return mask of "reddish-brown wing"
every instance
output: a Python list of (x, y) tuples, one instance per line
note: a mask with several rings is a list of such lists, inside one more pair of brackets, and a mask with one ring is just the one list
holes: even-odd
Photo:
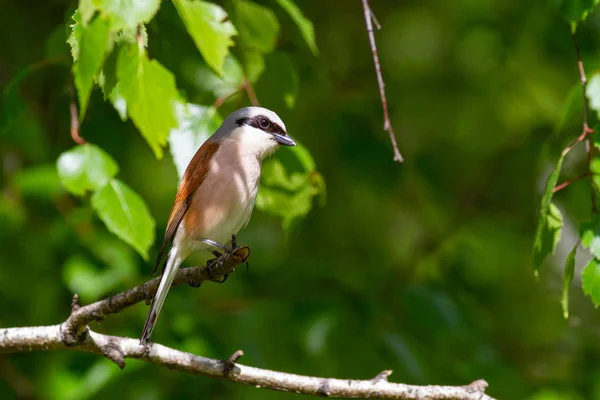
[(190, 205), (191, 200), (195, 192), (200, 186), (204, 180), (209, 170), (210, 162), (219, 147), (219, 143), (211, 142), (205, 142), (198, 150), (188, 165), (178, 189), (170, 215), (164, 238), (162, 242), (153, 273), (156, 273), (162, 258), (166, 249), (172, 242), (179, 226)]

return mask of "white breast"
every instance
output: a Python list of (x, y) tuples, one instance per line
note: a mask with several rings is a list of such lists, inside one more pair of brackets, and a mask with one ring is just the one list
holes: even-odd
[(257, 157), (246, 149), (240, 141), (225, 139), (212, 159), (210, 169), (200, 188), (194, 196), (191, 207), (201, 210), (202, 217), (198, 227), (186, 227), (186, 232), (193, 232), (194, 239), (207, 238), (222, 243), (228, 243), (232, 234), (236, 234), (249, 222), (255, 202), (260, 178), (261, 163)]

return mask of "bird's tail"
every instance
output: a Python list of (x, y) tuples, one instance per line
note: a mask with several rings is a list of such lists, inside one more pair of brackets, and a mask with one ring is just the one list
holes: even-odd
[(166, 264), (163, 270), (161, 280), (159, 286), (152, 302), (150, 310), (145, 323), (140, 341), (141, 345), (146, 346), (150, 341), (151, 336), (158, 317), (172, 283), (176, 275), (177, 271), (183, 260), (177, 247), (173, 247), (169, 253)]

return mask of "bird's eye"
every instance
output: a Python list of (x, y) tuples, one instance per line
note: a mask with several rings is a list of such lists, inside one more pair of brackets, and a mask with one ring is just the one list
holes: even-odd
[(270, 124), (271, 124), (269, 120), (266, 118), (260, 118), (259, 121), (259, 127), (260, 125), (261, 129), (265, 129), (269, 128)]

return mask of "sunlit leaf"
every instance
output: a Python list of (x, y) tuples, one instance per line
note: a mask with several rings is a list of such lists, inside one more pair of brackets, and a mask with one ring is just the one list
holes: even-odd
[(126, 102), (128, 114), (153, 150), (157, 158), (161, 158), (163, 153), (162, 147), (166, 142), (170, 129), (178, 125), (174, 110), (175, 104), (180, 100), (172, 73), (155, 60), (148, 60), (145, 54), (140, 53), (137, 46), (132, 45), (122, 48), (117, 62), (118, 92)]
[(582, 285), (584, 293), (590, 297), (596, 306), (600, 305), (600, 261), (594, 258), (585, 267), (582, 272)]
[(154, 239), (154, 231), (155, 223), (146, 205), (141, 197), (121, 181), (113, 179), (93, 194), (92, 199), (92, 205), (100, 218), (106, 225), (109, 230), (136, 249), (144, 259), (148, 259), (148, 251)]
[(74, 63), (78, 60), (80, 48), (81, 39), (83, 34), (83, 26), (81, 20), (81, 14), (79, 10), (76, 10), (72, 17), (72, 22), (69, 26), (70, 32), (67, 41), (71, 49), (71, 53)]
[(588, 78), (588, 82), (586, 88), (586, 93), (589, 100), (589, 107), (595, 111), (596, 113), (600, 113), (600, 73), (594, 73)]
[(569, 254), (567, 258), (565, 267), (563, 275), (563, 284), (562, 289), (561, 304), (563, 311), (564, 318), (567, 319), (569, 315), (569, 294), (570, 286), (572, 282), (574, 274), (575, 259), (577, 248), (576, 244)]
[(219, 75), (223, 75), (223, 65), (225, 58), (229, 53), (229, 47), (234, 45), (232, 37), (237, 34), (236, 30), (231, 21), (227, 20), (227, 14), (219, 5), (198, 0), (174, 0), (173, 2), (186, 27), (186, 28), (207, 64), (216, 71)]
[(83, 119), (86, 111), (89, 98), (94, 82), (94, 80), (102, 65), (107, 50), (110, 44), (110, 32), (108, 22), (101, 18), (95, 18), (91, 23), (84, 27), (81, 36), (81, 41), (79, 45), (79, 50), (78, 57), (73, 66), (74, 79), (78, 94), (80, 109), (80, 119)]
[(300, 30), (302, 36), (313, 54), (316, 55), (318, 54), (318, 50), (315, 39), (315, 34), (313, 25), (302, 13), (299, 7), (291, 0), (276, 0), (279, 5), (289, 14), (292, 19), (296, 24)]
[(118, 53), (117, 49), (113, 49), (106, 57), (103, 64), (102, 69), (98, 75), (97, 80), (98, 84), (102, 91), (104, 96), (105, 100), (109, 98), (118, 81), (117, 80), (117, 69)]
[(244, 70), (238, 61), (232, 56), (227, 56), (227, 57), (223, 66), (223, 75), (219, 76), (210, 69), (206, 68), (199, 68), (197, 72), (198, 85), (204, 90), (212, 92), (217, 97), (227, 97), (237, 92), (241, 92), (241, 87), (244, 82)]
[(534, 254), (534, 261), (536, 265), (540, 265), (548, 254), (554, 254), (561, 237), (562, 227), (563, 222), (560, 210), (551, 202), (549, 209), (545, 226), (544, 226), (542, 238), (542, 246), (540, 251)]
[(283, 228), (288, 231), (296, 220), (304, 216), (311, 210), (314, 196), (324, 194), (325, 187), (322, 178), (314, 168), (314, 162), (310, 154), (302, 145), (298, 144), (299, 149), (293, 148), (281, 150), (277, 157), (269, 159), (263, 163), (262, 175), (256, 205), (259, 209), (269, 214), (281, 217)]
[(222, 120), (214, 108), (188, 103), (178, 103), (176, 109), (176, 113), (178, 121), (178, 126), (170, 131), (169, 138), (170, 151), (180, 179), (181, 179), (187, 166), (198, 149), (206, 139), (216, 131), (221, 124)]
[(239, 44), (247, 50), (252, 50), (261, 53), (270, 53), (275, 47), (280, 28), (279, 23), (274, 13), (271, 9), (247, 0), (236, 0), (234, 3), (236, 27), (239, 32)]
[(575, 32), (579, 23), (586, 19), (588, 15), (598, 4), (600, 0), (554, 0), (555, 5), (557, 6), (563, 18), (569, 22), (571, 26), (571, 31)]
[(548, 178), (541, 201), (540, 209), (534, 243), (534, 272), (537, 277), (541, 263), (554, 246), (546, 247), (543, 246), (543, 237), (544, 231), (547, 227), (548, 217), (554, 188), (557, 184), (561, 169), (563, 160), (563, 156), (561, 154), (556, 166)]
[(70, 192), (76, 195), (83, 195), (88, 190), (98, 189), (106, 184), (118, 171), (118, 165), (108, 154), (98, 147), (92, 144), (76, 145), (76, 147), (60, 155), (57, 161), (57, 166), (58, 174), (64, 187)]
[(155, 15), (159, 8), (161, 0), (91, 0), (92, 4), (104, 15), (108, 17), (111, 21), (111, 26), (113, 30), (128, 29), (137, 29), (138, 25), (144, 23), (148, 23)]
[(81, 21), (84, 26), (91, 20), (93, 16), (96, 11), (96, 8), (93, 3), (94, 0), (79, 0), (79, 5), (78, 10), (80, 13), (81, 17)]
[(581, 241), (583, 247), (589, 249), (592, 254), (596, 257), (600, 257), (600, 216), (596, 215), (592, 221), (581, 225), (580, 233)]

